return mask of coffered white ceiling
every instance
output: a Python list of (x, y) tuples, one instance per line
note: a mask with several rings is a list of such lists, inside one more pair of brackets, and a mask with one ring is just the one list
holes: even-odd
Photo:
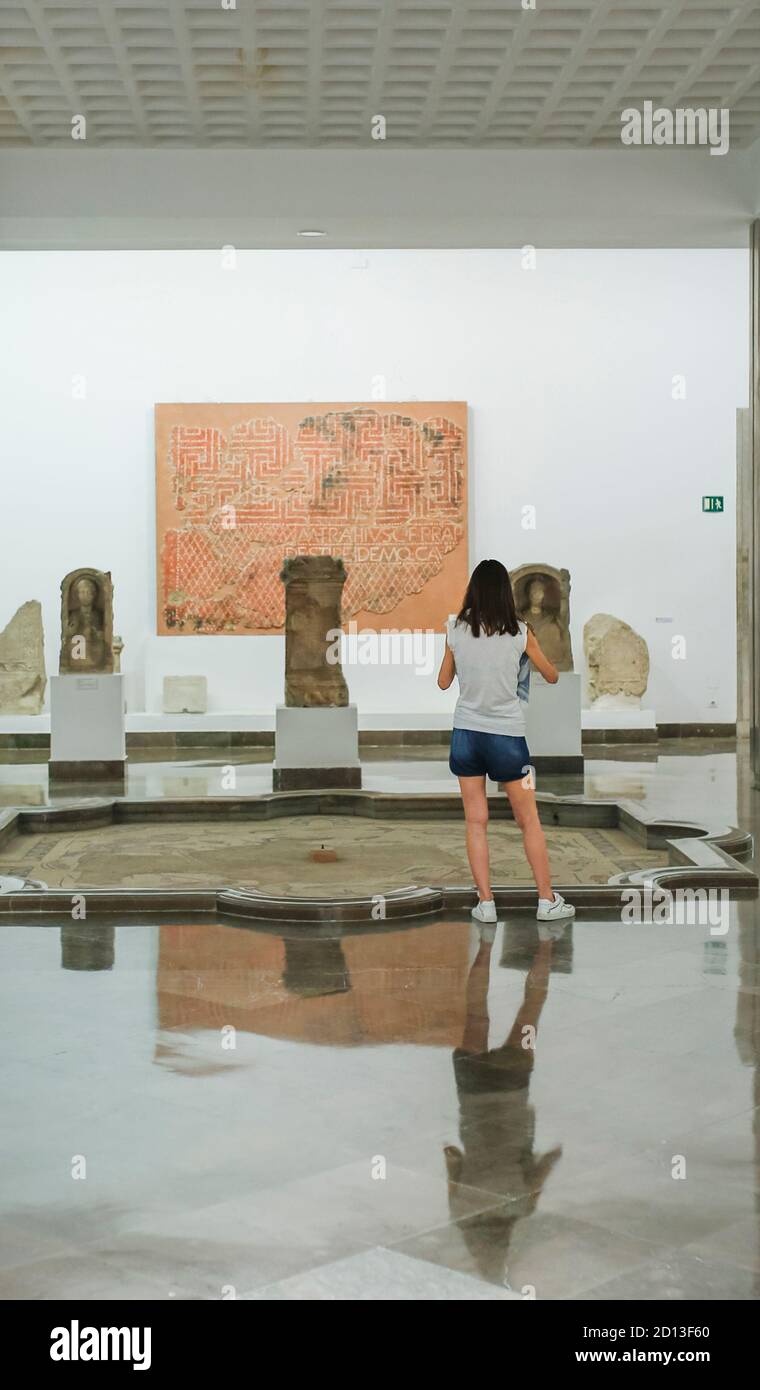
[(536, 0), (535, 11), (517, 0), (195, 0), (0, 0), (0, 146), (71, 146), (72, 117), (84, 115), (87, 147), (372, 147), (372, 117), (385, 117), (386, 147), (620, 147), (620, 109), (649, 99), (658, 104), (729, 107), (732, 148), (747, 147), (760, 135), (760, 3), (756, 0), (670, 0), (659, 5), (642, 0)]

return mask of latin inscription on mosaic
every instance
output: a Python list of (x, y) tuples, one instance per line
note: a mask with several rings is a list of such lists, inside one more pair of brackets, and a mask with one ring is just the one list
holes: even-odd
[(442, 626), (448, 613), (459, 607), (467, 578), (466, 533), (466, 408), (465, 404), (417, 403), (346, 406), (268, 405), (164, 405), (156, 407), (159, 602), (158, 631), (163, 634), (244, 633), (278, 630), (284, 626), (283, 561), (297, 555), (329, 555), (343, 559), (347, 573), (343, 599), (343, 621), (360, 615), (366, 627)]

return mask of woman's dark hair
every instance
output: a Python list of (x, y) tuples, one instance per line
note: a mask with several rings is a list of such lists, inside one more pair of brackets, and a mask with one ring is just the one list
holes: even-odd
[(478, 637), (482, 629), (486, 636), (510, 634), (516, 636), (519, 626), (511, 583), (507, 569), (499, 560), (489, 559), (480, 562), (472, 573), (457, 620), (470, 626), (473, 636)]

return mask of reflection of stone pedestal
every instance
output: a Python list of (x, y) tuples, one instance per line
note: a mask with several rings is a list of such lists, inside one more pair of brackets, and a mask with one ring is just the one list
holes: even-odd
[(61, 928), (61, 968), (76, 971), (100, 971), (113, 969), (115, 962), (115, 928), (101, 922), (95, 925), (82, 921), (76, 921)]
[(351, 991), (351, 982), (341, 940), (333, 938), (311, 938), (306, 936), (284, 938), (285, 962), (283, 974), (283, 983), (289, 991), (303, 998), (319, 997)]
[(106, 675), (64, 675), (51, 677), (51, 750), (49, 773), (51, 781), (123, 780), (126, 766), (125, 723), (123, 675), (110, 674)]
[(275, 791), (361, 787), (361, 769), (358, 753), (358, 722), (356, 706), (328, 707), (294, 707), (278, 705), (276, 711), (275, 754), (273, 785)]
[(526, 713), (526, 735), (532, 763), (538, 771), (555, 772), (583, 771), (581, 735), (581, 677), (579, 673), (567, 671), (560, 672), (558, 683), (549, 685), (537, 672), (531, 670), (530, 695)]

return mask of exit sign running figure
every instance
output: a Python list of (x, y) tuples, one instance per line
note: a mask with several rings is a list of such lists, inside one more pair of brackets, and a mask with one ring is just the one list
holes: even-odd
[(724, 512), (724, 500), (723, 496), (702, 496), (702, 508), (703, 512)]

